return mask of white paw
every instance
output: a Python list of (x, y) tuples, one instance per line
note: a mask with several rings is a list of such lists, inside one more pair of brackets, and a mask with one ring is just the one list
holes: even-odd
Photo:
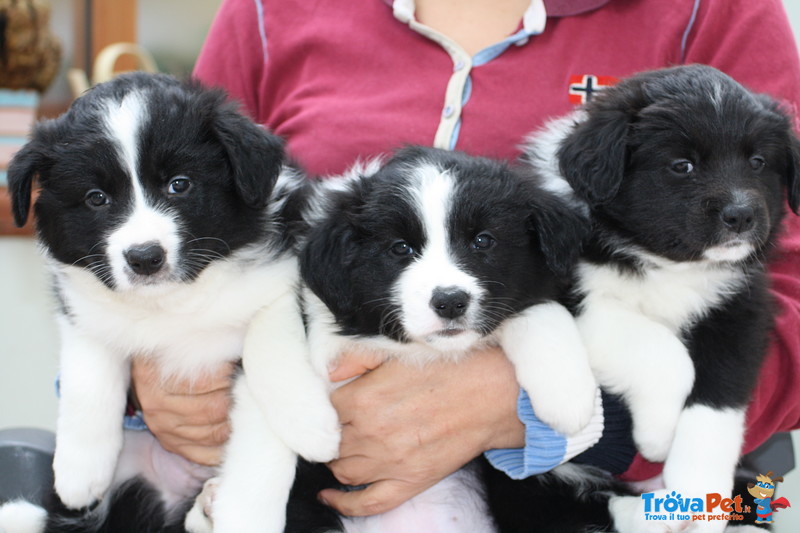
[(639, 452), (648, 460), (652, 462), (664, 462), (667, 458), (674, 439), (680, 413), (680, 409), (643, 409), (635, 406), (631, 409), (633, 420), (633, 438)]
[(588, 424), (594, 413), (597, 390), (594, 379), (577, 379), (576, 382), (568, 383), (558, 380), (552, 380), (549, 386), (543, 387), (541, 383), (534, 388), (527, 388), (533, 409), (538, 418), (557, 432), (567, 436), (575, 434)]
[(0, 532), (7, 533), (44, 533), (47, 518), (47, 513), (43, 508), (22, 500), (17, 500), (0, 505)]
[[(285, 497), (271, 499), (268, 494), (262, 494), (263, 500), (257, 505), (244, 505), (241, 498), (232, 499), (221, 492), (222, 498), (218, 496), (213, 504), (213, 533), (283, 533), (286, 519), (286, 500), (287, 492)], [(195, 530), (188, 533), (208, 533), (212, 530)]]
[(214, 528), (212, 514), (213, 504), (216, 491), (219, 482), (218, 478), (211, 478), (205, 482), (203, 489), (196, 499), (193, 506), (187, 514), (184, 525), (188, 533), (213, 533)]
[(57, 446), (53, 464), (55, 480), (55, 488), (61, 500), (68, 508), (77, 509), (89, 506), (102, 499), (111, 485), (116, 465), (117, 453), (112, 450), (98, 450), (93, 448), (75, 449), (67, 449), (61, 446)]
[(654, 462), (664, 462), (667, 458), (672, 445), (674, 435), (674, 431), (651, 431), (647, 429), (637, 427), (634, 428), (633, 437), (637, 448), (643, 457), (649, 461)]
[[(643, 500), (640, 496), (622, 496), (609, 499), (609, 507), (616, 531), (620, 533), (676, 533), (686, 531), (692, 526), (692, 520), (668, 520), (670, 513), (654, 512), (646, 512)], [(662, 490), (655, 493), (657, 497), (665, 495), (666, 491)]]
[(304, 409), (303, 414), (297, 417), (287, 418), (280, 422), (284, 429), (278, 433), (286, 445), (296, 453), (308, 461), (321, 463), (328, 462), (338, 457), (341, 434), (341, 429), (336, 411), (327, 400), (318, 404)]

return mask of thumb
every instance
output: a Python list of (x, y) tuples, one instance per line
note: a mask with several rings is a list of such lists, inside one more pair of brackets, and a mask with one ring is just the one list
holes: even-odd
[(427, 487), (417, 489), (408, 483), (394, 480), (383, 480), (371, 484), (363, 490), (347, 491), (342, 491), (334, 489), (324, 489), (319, 494), (319, 499), (324, 503), (332, 507), (345, 516), (370, 516), (385, 513), (395, 508), (411, 498)]
[(384, 362), (384, 357), (373, 353), (345, 353), (338, 358), (334, 364), (329, 370), (329, 379), (333, 382), (338, 382), (357, 377), (380, 366)]

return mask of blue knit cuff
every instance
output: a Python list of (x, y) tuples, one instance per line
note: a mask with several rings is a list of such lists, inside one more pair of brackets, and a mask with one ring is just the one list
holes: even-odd
[(595, 408), (595, 413), (589, 424), (578, 433), (568, 438), (558, 433), (536, 417), (527, 393), (521, 389), (518, 397), (517, 408), (518, 416), (526, 427), (525, 448), (488, 450), (484, 455), (493, 467), (504, 472), (512, 479), (523, 479), (533, 475), (546, 472), (569, 460), (594, 445), (603, 434), (603, 409), (601, 396), (598, 390)]
[(521, 388), (517, 404), (518, 416), (526, 427), (525, 448), (488, 450), (484, 455), (492, 466), (504, 472), (513, 479), (523, 479), (532, 475), (548, 471), (560, 464), (565, 456), (567, 443), (566, 438), (553, 430), (535, 416), (528, 394)]

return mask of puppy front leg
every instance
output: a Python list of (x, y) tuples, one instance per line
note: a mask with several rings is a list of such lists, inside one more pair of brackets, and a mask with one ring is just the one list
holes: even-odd
[(309, 347), (297, 297), (294, 293), (287, 293), (257, 315), (249, 328), (244, 347), (243, 364), (248, 385), (256, 402), (265, 414), (267, 422), (282, 440), (295, 452), (312, 462), (328, 462), (338, 455), (340, 432), (338, 416), (329, 399), (329, 386), (327, 380), (312, 365)]
[(59, 324), (62, 345), (60, 357), (60, 393), (55, 456), (53, 464), (56, 491), (64, 504), (70, 508), (81, 508), (92, 504), (103, 497), (111, 484), (123, 440), (122, 418), (124, 414), (129, 377), (129, 360), (109, 351), (104, 345), (80, 332), (64, 317), (60, 317)]
[[(277, 435), (266, 422), (262, 411), (243, 376), (239, 376), (234, 387), (234, 402), (231, 414), (231, 437), (227, 445), (215, 495), (213, 499), (211, 517), (214, 533), (282, 533), (285, 525), (287, 503), (295, 475), (297, 456)], [(206, 533), (207, 529), (197, 527), (187, 520), (187, 530), (193, 533)]]
[(553, 302), (533, 306), (506, 323), (499, 333), (499, 343), (515, 367), (517, 379), (530, 398), (534, 411), (539, 418), (555, 430), (566, 435), (574, 434), (588, 423), (594, 411), (597, 388), (580, 335), (572, 315), (560, 304)]
[[(694, 404), (685, 408), (681, 414), (670, 454), (665, 463), (663, 474), (665, 486), (670, 490), (680, 491), (681, 494), (701, 494), (716, 493), (725, 498), (731, 498), (733, 488), (735, 471), (739, 460), (744, 439), (745, 425), (745, 409), (736, 407), (718, 408), (700, 404)], [(698, 520), (696, 530), (707, 532), (722, 532), (725, 528), (725, 521), (702, 523)], [(716, 514), (722, 512), (718, 508)]]
[[(731, 407), (721, 409), (695, 403), (683, 409), (680, 415), (671, 449), (664, 467), (663, 476), (665, 488), (655, 492), (656, 498), (668, 498), (670, 494), (677, 493), (686, 498), (703, 497), (707, 494), (717, 493), (723, 498), (731, 498), (735, 469), (739, 459), (744, 433), (745, 409)], [(709, 533), (721, 533), (726, 529), (727, 520), (695, 520), (647, 521), (644, 500), (638, 496), (611, 497), (609, 508), (617, 531), (621, 533), (666, 533), (672, 531), (686, 531)], [(722, 514), (722, 510), (718, 508), (709, 512), (712, 516)]]
[(644, 457), (652, 461), (663, 461), (669, 452), (679, 417), (694, 383), (694, 365), (685, 346), (668, 328), (620, 305), (610, 299), (597, 298), (586, 303), (577, 323), (589, 355), (590, 364), (599, 383), (613, 393), (621, 394), (626, 398), (633, 419), (634, 437), (637, 447)]

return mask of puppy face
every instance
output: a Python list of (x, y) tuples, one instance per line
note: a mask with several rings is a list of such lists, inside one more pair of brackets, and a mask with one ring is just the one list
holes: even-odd
[(587, 119), (575, 127), (558, 154), (564, 175), (579, 195), (588, 200), (601, 223), (632, 243), (652, 253), (677, 261), (738, 262), (763, 249), (777, 228), (784, 210), (784, 191), (796, 213), (800, 199), (797, 175), (797, 142), (787, 118), (769, 99), (750, 93), (732, 79), (709, 67), (691, 66), (652, 72), (629, 79), (609, 91), (594, 105), (587, 107)]
[(8, 170), (16, 222), (21, 225), (27, 220), (32, 182), (36, 177), (42, 189), (35, 205), (38, 237), (52, 258), (62, 265), (88, 269), (109, 288), (122, 291), (192, 280), (214, 259), (223, 257), (258, 238), (264, 230), (263, 209), (282, 165), (281, 144), (237, 113), (219, 92), (208, 91), (193, 85), (182, 85), (168, 77), (135, 74), (98, 86), (79, 99), (63, 117), (38, 125), (30, 142), (16, 155)]
[(343, 333), (353, 335), (385, 335), (395, 340), (424, 343), (440, 351), (464, 351), (482, 337), (492, 332), (504, 319), (533, 304), (556, 296), (557, 275), (565, 272), (578, 253), (586, 224), (556, 197), (541, 190), (533, 180), (495, 162), (432, 149), (413, 148), (402, 151), (375, 173), (351, 179), (341, 191), (329, 197), (325, 214), (310, 234), (301, 259), (302, 274), (309, 286), (332, 311)]

